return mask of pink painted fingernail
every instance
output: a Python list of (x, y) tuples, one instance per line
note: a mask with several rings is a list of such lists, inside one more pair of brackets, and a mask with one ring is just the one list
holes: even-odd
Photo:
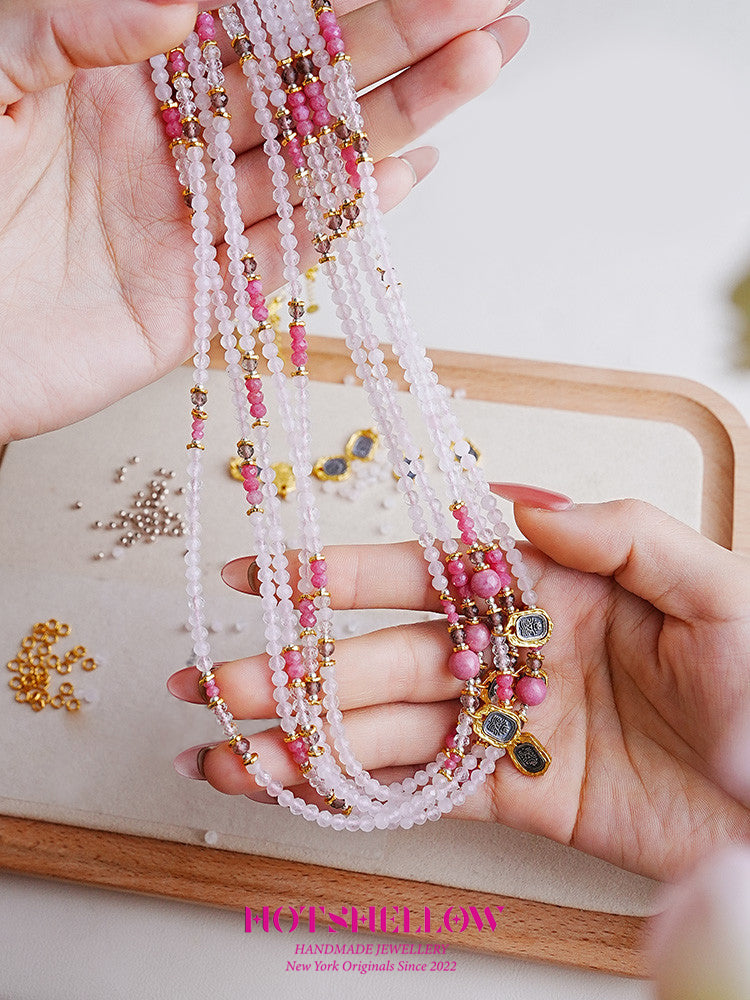
[(501, 51), (503, 66), (511, 60), (519, 51), (528, 37), (530, 26), (526, 18), (519, 16), (504, 17), (487, 26), (483, 30), (494, 37)]
[(413, 177), (413, 185), (415, 185), (425, 178), (435, 167), (439, 159), (439, 152), (437, 148), (433, 146), (426, 146), (413, 149), (401, 154), (398, 158), (402, 160), (411, 170)]
[(194, 780), (206, 780), (203, 771), (203, 764), (206, 753), (211, 749), (221, 745), (222, 741), (212, 743), (196, 745), (181, 752), (173, 761), (173, 766), (179, 774)]
[(507, 500), (520, 505), (536, 509), (550, 511), (562, 511), (571, 509), (574, 505), (573, 501), (563, 494), (528, 485), (515, 483), (493, 483), (489, 485), (493, 492)]
[(166, 684), (168, 690), (175, 698), (190, 703), (197, 704), (206, 703), (202, 695), (203, 688), (198, 685), (200, 674), (196, 667), (188, 667), (177, 671), (168, 677)]
[(222, 569), (221, 574), (222, 580), (231, 588), (243, 593), (249, 593), (256, 596), (260, 596), (260, 582), (258, 578), (258, 566), (255, 558), (251, 557), (249, 561), (245, 556), (228, 562)]
[(522, 4), (525, 0), (512, 0), (506, 7), (504, 13), (507, 14)]

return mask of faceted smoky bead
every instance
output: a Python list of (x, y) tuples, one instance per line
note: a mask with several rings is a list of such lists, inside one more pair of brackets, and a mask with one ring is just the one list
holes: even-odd
[(183, 123), (183, 135), (189, 139), (194, 139), (198, 137), (199, 132), (198, 123), (192, 120), (189, 120)]
[(315, 244), (317, 248), (321, 253), (326, 254), (330, 250), (331, 244), (330, 240), (325, 236), (318, 236), (315, 240)]
[(289, 305), (289, 313), (292, 319), (297, 320), (301, 319), (304, 315), (304, 305), (300, 303), (294, 302)]
[(202, 388), (195, 388), (191, 391), (190, 398), (193, 405), (199, 407), (204, 405), (207, 400), (207, 393)]
[(258, 358), (249, 354), (247, 354), (242, 357), (240, 364), (241, 368), (247, 373), (252, 374), (256, 372), (258, 364)]
[(244, 441), (238, 445), (238, 453), (240, 457), (246, 460), (252, 459), (254, 452), (254, 448), (251, 443)]
[(293, 65), (287, 65), (282, 68), (281, 75), (282, 80), (287, 87), (293, 87), (297, 81), (297, 71)]
[(330, 0), (313, 0), (313, 4), (312, 4), (314, 12), (317, 13), (322, 11), (331, 9), (331, 5)]
[(497, 630), (503, 628), (504, 623), (502, 614), (499, 612), (494, 612), (487, 616), (487, 622), (491, 629)]
[(451, 640), (455, 646), (461, 646), (465, 645), (465, 633), (463, 629), (458, 628), (451, 631)]
[(461, 705), (470, 712), (475, 712), (479, 705), (479, 700), (477, 697), (470, 695), (461, 695), (460, 700)]
[(244, 270), (246, 275), (250, 276), (254, 275), (257, 269), (257, 263), (253, 257), (247, 257), (243, 259), (243, 264)]
[(346, 803), (344, 799), (338, 798), (333, 798), (329, 803), (332, 808), (342, 810), (346, 808)]
[(507, 611), (511, 612), (515, 609), (514, 596), (512, 592), (508, 593), (501, 593), (500, 596), (501, 606)]
[(247, 57), (252, 54), (252, 44), (248, 38), (238, 37), (233, 40), (232, 44), (235, 51), (240, 58)]
[(193, 196), (192, 192), (188, 191), (184, 191), (182, 196), (185, 203), (188, 208), (192, 210)]
[(343, 221), (342, 216), (337, 213), (333, 213), (327, 220), (327, 227), (333, 231), (340, 229)]
[(343, 122), (338, 122), (335, 127), (335, 133), (338, 139), (342, 140), (346, 140), (350, 135), (350, 130), (347, 125)]
[(311, 61), (308, 57), (303, 57), (297, 61), (296, 67), (299, 75), (305, 77), (313, 74), (313, 65)]
[(347, 202), (343, 208), (343, 214), (347, 220), (352, 221), (358, 217), (360, 213), (359, 206), (353, 202)]
[(276, 120), (279, 129), (283, 132), (291, 132), (293, 129), (293, 119), (287, 114), (283, 114), (278, 116)]
[(210, 100), (211, 106), (216, 110), (226, 107), (228, 101), (228, 97), (226, 93), (220, 91), (211, 95)]
[(333, 641), (327, 640), (319, 643), (319, 650), (323, 657), (328, 658), (332, 656), (335, 651), (335, 645)]
[(352, 146), (357, 152), (362, 154), (367, 152), (369, 148), (369, 140), (365, 135), (359, 134), (354, 137), (352, 142)]
[(469, 552), (469, 558), (473, 566), (478, 567), (483, 566), (485, 561), (484, 558), (484, 553), (480, 551)]
[(306, 686), (307, 694), (312, 698), (318, 698), (322, 689), (320, 682), (314, 681), (310, 681)]

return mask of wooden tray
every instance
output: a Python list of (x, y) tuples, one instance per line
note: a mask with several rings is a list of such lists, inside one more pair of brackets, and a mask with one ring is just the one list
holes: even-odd
[[(284, 906), (297, 900), (299, 884), (304, 881), (307, 895), (336, 913), (346, 904), (361, 911), (393, 901), (418, 913), (425, 905), (438, 914), (459, 902), (464, 906), (505, 906), (496, 931), (490, 934), (469, 929), (456, 938), (437, 933), (401, 934), (403, 938), (533, 959), (630, 976), (647, 975), (642, 950), (643, 918), (566, 907), (433, 884), (367, 874), (16, 817), (0, 816), (0, 866), (14, 871), (234, 909)], [(704, 463), (702, 533), (726, 547), (750, 553), (750, 521), (748, 517), (750, 433), (741, 416), (727, 401), (700, 384), (683, 379), (493, 357), (436, 351), (430, 353), (442, 383), (465, 390), (470, 398), (583, 412), (672, 422), (688, 430), (699, 443)], [(352, 365), (342, 340), (311, 336), (310, 345), (317, 380), (339, 382)]]

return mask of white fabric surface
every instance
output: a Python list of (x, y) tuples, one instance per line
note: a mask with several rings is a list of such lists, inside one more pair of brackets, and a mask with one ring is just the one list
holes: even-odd
[[(4, 812), (199, 843), (208, 829), (217, 833), (218, 847), (424, 880), (615, 912), (648, 913), (652, 883), (554, 843), (500, 826), (450, 820), (409, 831), (338, 834), (243, 798), (221, 796), (204, 783), (187, 781), (172, 771), (171, 758), (185, 746), (220, 738), (211, 713), (176, 701), (164, 689), (165, 678), (188, 658), (181, 540), (170, 538), (129, 550), (119, 559), (92, 560), (92, 552), (110, 549), (120, 531), (93, 530), (92, 521), (109, 519), (161, 467), (177, 467), (176, 487), (185, 461), (183, 417), (191, 373), (185, 368), (78, 425), (9, 446), (0, 471), (0, 550), (3, 554), (2, 651), (9, 660), (35, 621), (53, 617), (72, 625), (68, 648), (81, 641), (101, 662), (100, 670), (87, 675), (75, 671), (67, 679), (99, 698), (74, 715), (49, 709), (37, 714), (14, 702), (9, 690), (0, 701), (0, 719), (10, 748), (0, 775), (0, 807)], [(534, 448), (507, 448), (508, 436), (493, 433), (495, 427), (549, 442), (544, 464), (545, 481), (588, 501), (638, 493), (697, 525), (700, 507), (701, 455), (695, 439), (674, 425), (622, 418), (607, 418), (457, 400), (465, 433), (477, 444), (490, 477), (537, 482), (540, 457)], [(204, 552), (209, 620), (222, 626), (212, 637), (215, 659), (232, 658), (261, 650), (259, 601), (228, 591), (217, 572), (225, 560), (246, 551), (247, 529), (240, 486), (227, 476), (226, 465), (235, 436), (228, 396), (217, 371), (213, 380), (206, 460)], [(378, 525), (387, 517), (390, 539), (410, 537), (403, 509), (381, 507), (381, 498), (397, 495), (390, 476), (354, 502), (321, 493), (325, 540), (384, 540)], [(314, 385), (316, 455), (340, 451), (352, 431), (370, 424), (363, 391), (348, 385)], [(359, 632), (410, 617), (398, 612), (342, 613), (340, 636), (347, 625)], [(142, 459), (119, 484), (112, 473), (133, 454)], [(554, 683), (554, 648), (550, 647), (550, 672)], [(38, 497), (31, 512), (27, 497)], [(268, 723), (246, 725), (249, 732)]]

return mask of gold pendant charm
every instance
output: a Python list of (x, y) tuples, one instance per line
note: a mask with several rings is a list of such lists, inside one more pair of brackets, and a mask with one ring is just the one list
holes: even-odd
[(506, 748), (517, 738), (521, 731), (522, 722), (520, 717), (511, 710), (491, 704), (483, 704), (472, 717), (472, 728), (479, 739), (486, 743), (499, 748)]
[(509, 643), (515, 647), (538, 647), (545, 644), (549, 640), (553, 627), (553, 623), (549, 615), (540, 608), (534, 607), (513, 612), (509, 618), (503, 634)]
[(521, 773), (531, 776), (540, 776), (546, 772), (550, 765), (551, 758), (548, 752), (540, 742), (531, 733), (522, 733), (508, 748), (508, 753), (514, 765)]

